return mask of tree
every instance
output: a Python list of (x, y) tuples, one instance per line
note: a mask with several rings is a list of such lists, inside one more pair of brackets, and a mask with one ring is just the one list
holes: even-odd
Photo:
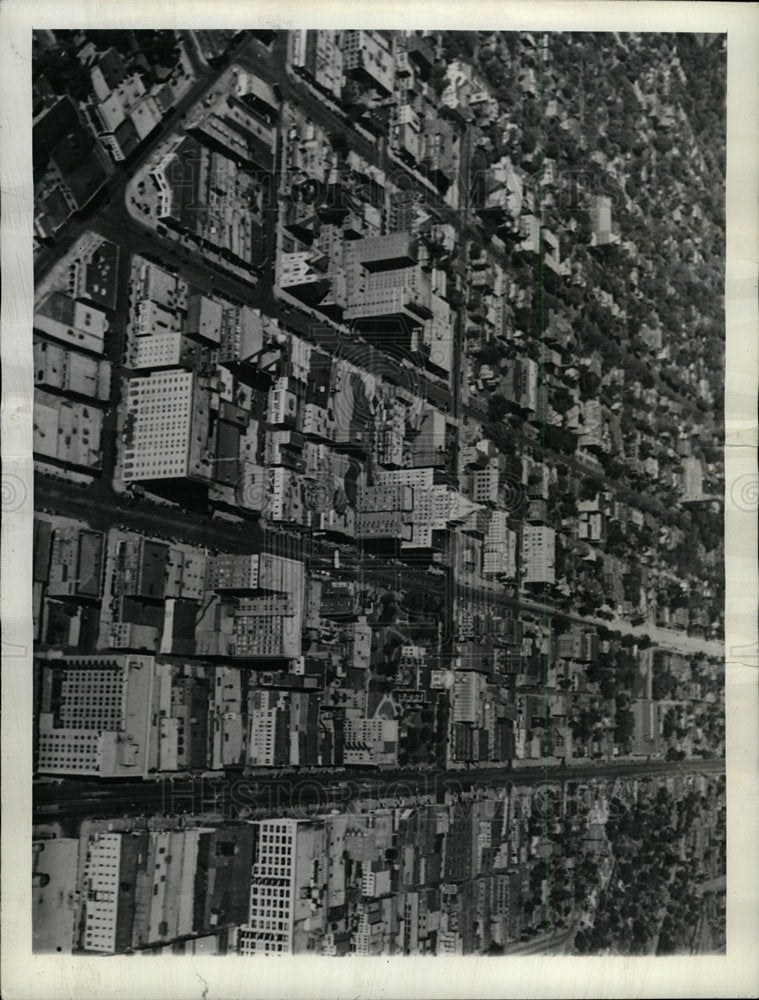
[(511, 407), (509, 400), (501, 394), (497, 393), (492, 393), (488, 400), (488, 419), (494, 422), (501, 421), (509, 411)]
[(605, 699), (609, 699), (613, 697), (616, 689), (616, 686), (613, 673), (606, 672), (602, 678), (600, 684), (600, 690), (601, 694)]
[(479, 363), (485, 365), (498, 366), (503, 359), (504, 355), (503, 350), (493, 344), (487, 344), (480, 349), (478, 356)]
[(616, 742), (620, 744), (626, 744), (631, 741), (635, 727), (635, 718), (633, 712), (628, 709), (616, 712), (614, 733)]

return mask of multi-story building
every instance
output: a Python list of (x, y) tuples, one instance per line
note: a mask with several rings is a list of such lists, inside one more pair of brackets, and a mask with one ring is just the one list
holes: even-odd
[(157, 762), (156, 719), (158, 692), (155, 673), (155, 662), (152, 656), (119, 655), (105, 656), (66, 657), (49, 662), (45, 669), (46, 684), (39, 724), (38, 767), (39, 773), (108, 777), (144, 777)]
[(239, 265), (250, 267), (257, 258), (261, 243), (262, 221), (260, 200), (261, 190), (253, 173), (240, 168), (232, 158), (201, 143), (191, 135), (185, 135), (181, 142), (152, 169), (151, 177), (162, 192), (157, 216), (169, 226), (189, 234), (212, 251), (218, 251)]
[(393, 511), (371, 512), (361, 512), (356, 514), (355, 528), (356, 536), (360, 538), (371, 539), (392, 538), (410, 540), (413, 534), (413, 530), (403, 511), (395, 510)]
[(289, 720), (287, 694), (276, 690), (256, 690), (251, 696), (248, 715), (249, 727), (247, 761), (250, 766), (282, 766), (289, 763), (289, 736), (287, 724)]
[[(196, 337), (215, 345), (220, 345), (222, 338), (222, 331), (225, 309), (219, 301), (195, 292), (188, 298), (186, 315), (183, 330), (189, 336)], [(239, 324), (235, 324), (236, 329)]]
[(411, 512), (414, 508), (414, 489), (406, 484), (396, 483), (371, 486), (359, 487), (357, 499), (357, 513), (393, 511)]
[(420, 326), (432, 316), (430, 276), (415, 260), (415, 248), (407, 233), (396, 233), (390, 235), (350, 241), (345, 246), (344, 256), (347, 296), (344, 316), (347, 320), (364, 321), (395, 318), (402, 326), (398, 326), (398, 337), (404, 339), (403, 325)]
[(456, 671), (454, 679), (452, 708), (453, 707), (453, 722), (462, 722), (478, 724), (482, 714), (482, 697), (486, 687), (486, 679), (484, 675), (475, 671)]
[(46, 341), (34, 342), (34, 362), (35, 384), (56, 390), (103, 401), (109, 400), (110, 390), (111, 365), (108, 361), (95, 359)]
[(516, 533), (508, 528), (508, 516), (506, 512), (495, 510), (492, 515), (483, 546), (483, 575), (488, 576), (498, 576), (503, 575), (511, 578), (516, 575)]
[(135, 302), (152, 301), (172, 313), (176, 311), (186, 311), (188, 303), (188, 288), (185, 282), (170, 272), (152, 262), (138, 257), (133, 266), (133, 277), (132, 292)]
[(326, 829), (323, 821), (314, 821), (279, 818), (253, 823), (256, 840), (251, 878), (249, 918), (247, 924), (239, 928), (236, 937), (237, 952), (242, 955), (296, 953), (306, 950), (311, 934), (322, 931), (326, 924), (326, 915), (322, 897), (326, 886)]
[(50, 459), (55, 464), (63, 464), (88, 469), (100, 469), (102, 462), (101, 436), (103, 417), (103, 411), (89, 404), (66, 399), (35, 388), (33, 420), (33, 453), (42, 460)]
[(392, 94), (395, 68), (390, 44), (380, 31), (346, 30), (341, 33), (343, 64), (346, 75), (354, 78), (386, 95)]
[(345, 743), (344, 758), (345, 764), (392, 764), (397, 762), (398, 720), (383, 718), (367, 718), (361, 717), (345, 719)]
[(262, 611), (256, 601), (241, 601), (234, 611), (234, 652), (236, 656), (254, 658), (294, 658), (301, 655), (301, 615), (295, 613), (295, 608), (292, 602), (283, 605), (283, 609), (291, 614)]
[(72, 298), (59, 291), (54, 291), (39, 304), (34, 315), (34, 329), (52, 338), (98, 354), (103, 354), (108, 323), (105, 313), (101, 310)]
[(619, 242), (620, 238), (618, 227), (612, 220), (612, 199), (608, 196), (597, 195), (592, 200), (590, 208), (591, 246), (604, 246)]
[(269, 591), (291, 595), (294, 602), (298, 602), (304, 583), (304, 570), (301, 562), (271, 553), (257, 553), (249, 555), (236, 555), (221, 553), (209, 559), (207, 583), (210, 588), (218, 590)]
[(60, 527), (53, 531), (49, 568), (47, 595), (53, 597), (99, 597), (102, 589), (103, 545), (103, 537), (101, 533), (75, 527)]
[(333, 30), (301, 30), (293, 30), (293, 65), (302, 69), (318, 86), (336, 98), (340, 97), (343, 80), (343, 52), (338, 44), (337, 32)]
[(473, 499), (478, 503), (496, 504), (498, 500), (500, 485), (500, 470), (497, 464), (493, 463), (482, 469), (475, 470), (472, 474), (472, 491)]
[(538, 583), (546, 583), (553, 584), (555, 580), (555, 530), (543, 525), (524, 525), (522, 541), (521, 564), (524, 584)]
[(208, 441), (204, 429), (208, 427), (210, 395), (193, 372), (165, 371), (129, 380), (127, 394), (127, 425), (122, 478), (127, 482), (146, 480), (188, 479), (200, 482), (210, 482), (212, 467), (210, 458), (206, 453)]
[(201, 347), (192, 340), (178, 332), (169, 331), (162, 333), (138, 337), (129, 367), (137, 370), (146, 369), (181, 368), (193, 370), (197, 367), (203, 356)]
[(700, 459), (693, 457), (686, 457), (682, 464), (682, 487), (684, 499), (690, 500), (700, 498), (703, 494), (703, 469)]
[(122, 833), (98, 833), (89, 836), (83, 875), (83, 883), (86, 896), (84, 907), (84, 935), (83, 946), (85, 951), (113, 954), (117, 949), (117, 929), (119, 921), (119, 885), (122, 872), (121, 855)]
[(539, 404), (538, 385), (538, 365), (532, 358), (522, 357), (514, 361), (505, 378), (504, 391), (506, 396), (521, 408), (533, 413), (537, 413)]
[(107, 954), (123, 953), (217, 932), (242, 923), (248, 914), (249, 891), (246, 882), (252, 861), (254, 836), (249, 827), (199, 826), (187, 829), (167, 828), (147, 831), (109, 832), (97, 829), (83, 835), (81, 884), (83, 911), (80, 944), (85, 951)]

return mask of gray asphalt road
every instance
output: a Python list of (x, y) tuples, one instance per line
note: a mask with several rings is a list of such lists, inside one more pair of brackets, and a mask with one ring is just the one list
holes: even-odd
[(571, 767), (479, 769), (423, 773), (406, 770), (386, 772), (361, 771), (300, 774), (269, 774), (248, 778), (227, 776), (210, 779), (167, 778), (156, 781), (134, 782), (64, 782), (60, 785), (36, 783), (34, 793), (34, 820), (41, 823), (56, 818), (198, 812), (210, 809), (214, 801), (223, 804), (224, 811), (233, 816), (240, 807), (293, 811), (323, 808), (344, 808), (356, 800), (385, 800), (424, 795), (441, 796), (448, 792), (474, 793), (508, 785), (539, 785), (578, 780), (627, 777), (664, 776), (693, 773), (724, 773), (724, 760), (704, 761), (620, 763), (601, 762)]

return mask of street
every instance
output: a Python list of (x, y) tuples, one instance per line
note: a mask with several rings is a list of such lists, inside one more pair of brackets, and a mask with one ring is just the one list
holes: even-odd
[(134, 816), (178, 812), (201, 812), (209, 810), (209, 803), (222, 802), (229, 816), (238, 816), (240, 808), (293, 811), (346, 808), (356, 801), (373, 802), (427, 796), (461, 793), (476, 795), (478, 790), (505, 788), (509, 785), (536, 785), (609, 778), (681, 775), (691, 773), (724, 773), (724, 760), (679, 762), (649, 761), (616, 763), (605, 761), (567, 767), (563, 766), (528, 768), (473, 768), (461, 771), (419, 772), (410, 770), (321, 772), (316, 770), (305, 775), (268, 773), (247, 777), (221, 775), (217, 778), (158, 777), (154, 780), (124, 782), (100, 780), (95, 784), (81, 781), (65, 781), (60, 784), (36, 783), (34, 789), (34, 821), (43, 822), (71, 817), (130, 815)]

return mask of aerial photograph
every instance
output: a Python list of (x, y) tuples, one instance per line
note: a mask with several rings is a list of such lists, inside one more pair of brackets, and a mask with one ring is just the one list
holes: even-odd
[(690, 32), (677, 33), (308, 29), (35, 29), (32, 42), (34, 305), (33, 735), (32, 944), (35, 954), (215, 956), (680, 956), (726, 954), (726, 874), (724, 470), (726, 35)]

